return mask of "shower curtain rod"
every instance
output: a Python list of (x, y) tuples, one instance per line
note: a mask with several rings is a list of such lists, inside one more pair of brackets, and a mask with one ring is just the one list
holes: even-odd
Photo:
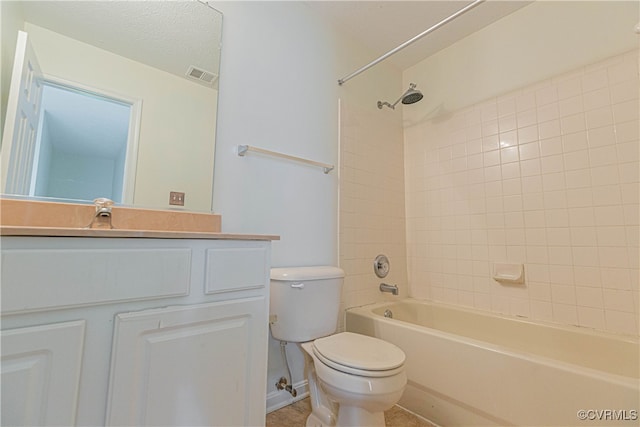
[(338, 80), (338, 84), (341, 85), (356, 76), (401, 50), (418, 40), (456, 18), (480, 4), (486, 0), (475, 0), (475, 1), (446, 18), (409, 40), (390, 51), (381, 56), (375, 60), (345, 77)]

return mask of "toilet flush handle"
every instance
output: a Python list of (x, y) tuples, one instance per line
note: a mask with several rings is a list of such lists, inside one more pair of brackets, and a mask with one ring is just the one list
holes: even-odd
[(305, 283), (295, 283), (290, 285), (292, 286), (290, 287), (297, 289), (303, 289), (305, 285), (303, 284)]

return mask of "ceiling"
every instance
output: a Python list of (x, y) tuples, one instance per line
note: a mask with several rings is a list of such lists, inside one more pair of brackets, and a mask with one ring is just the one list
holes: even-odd
[[(440, 1), (436, 0), (424, 0), (420, 1), (308, 1), (310, 6), (333, 22), (342, 30), (357, 40), (372, 52), (372, 61), (419, 34), (473, 2), (457, 0)], [(427, 57), (520, 8), (529, 5), (532, 1), (487, 0), (390, 57), (386, 60), (402, 70), (409, 68)]]
[[(26, 1), (22, 3), (26, 20), (35, 24), (181, 76), (191, 64), (217, 74), (219, 62), (221, 14), (206, 5), (205, 0), (191, 1)], [(310, 7), (370, 50), (373, 60), (424, 31), (472, 2), (468, 0), (376, 1), (345, 0), (339, 1), (306, 0)], [(532, 1), (488, 0), (392, 56), (387, 61), (403, 70), (461, 39), (522, 7), (528, 5)]]

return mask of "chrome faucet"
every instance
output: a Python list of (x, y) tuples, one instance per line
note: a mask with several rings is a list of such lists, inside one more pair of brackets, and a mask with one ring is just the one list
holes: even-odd
[(95, 214), (91, 222), (88, 226), (88, 228), (95, 228), (112, 229), (113, 227), (111, 223), (112, 207), (114, 203), (113, 201), (107, 198), (99, 198), (94, 200), (95, 208)]
[(396, 285), (392, 285), (383, 283), (381, 283), (379, 287), (379, 290), (382, 292), (388, 292), (392, 294), (393, 295), (398, 295), (398, 288)]

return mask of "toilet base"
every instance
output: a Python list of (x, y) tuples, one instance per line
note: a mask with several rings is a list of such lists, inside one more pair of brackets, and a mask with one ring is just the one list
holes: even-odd
[(334, 413), (330, 409), (325, 406), (321, 405), (314, 407), (312, 399), (312, 413), (308, 417), (306, 423), (306, 427), (331, 427), (336, 426), (336, 418)]
[(363, 426), (372, 427), (385, 427), (385, 420), (383, 412), (372, 413), (360, 408), (355, 407), (341, 406), (338, 414), (338, 418), (335, 424), (329, 424), (325, 423), (318, 417), (312, 413), (308, 417), (306, 423), (306, 427), (359, 427)]
[(358, 426), (377, 427), (385, 427), (385, 423), (384, 412), (375, 412), (373, 413), (361, 408), (352, 406), (341, 405), (338, 414), (338, 418), (336, 423), (336, 427)]
[(317, 417), (312, 413), (307, 418), (305, 426), (308, 427), (329, 427), (331, 426), (327, 424), (322, 422), (322, 420)]

